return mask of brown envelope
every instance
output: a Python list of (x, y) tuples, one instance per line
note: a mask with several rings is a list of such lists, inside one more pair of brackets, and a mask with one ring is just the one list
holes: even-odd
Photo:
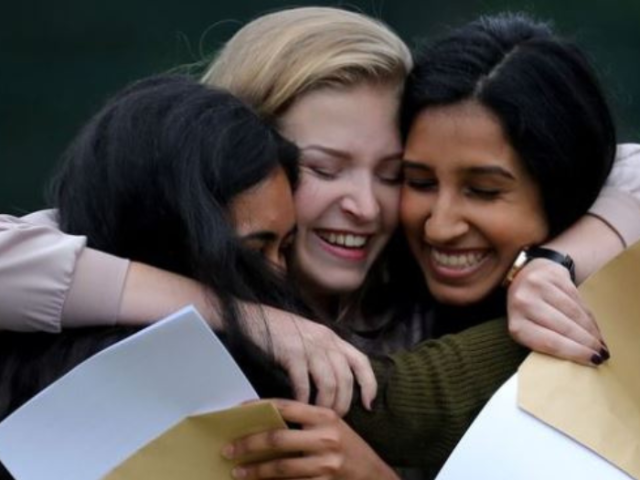
[[(243, 405), (222, 411), (189, 417), (170, 429), (135, 453), (103, 478), (107, 480), (139, 480), (143, 479), (166, 480), (221, 480), (232, 479), (231, 471), (235, 463), (222, 457), (220, 453), (223, 446), (234, 440), (247, 435), (275, 428), (287, 428), (276, 408), (270, 402), (264, 401)], [(276, 457), (271, 454), (263, 456), (242, 459), (252, 461)]]
[(582, 295), (594, 314), (612, 355), (610, 360), (598, 368), (585, 367), (532, 352), (519, 370), (519, 406), (544, 422), (563, 432), (594, 451), (636, 479), (640, 479), (640, 241), (623, 253), (586, 281), (580, 288)]

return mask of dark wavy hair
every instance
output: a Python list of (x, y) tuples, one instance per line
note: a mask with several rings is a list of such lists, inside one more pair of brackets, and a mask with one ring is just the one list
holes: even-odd
[[(291, 396), (286, 374), (275, 367), (269, 356), (250, 344), (243, 331), (237, 300), (260, 303), (300, 313), (308, 313), (281, 272), (276, 272), (260, 254), (243, 247), (230, 221), (229, 206), (235, 197), (257, 185), (282, 168), (294, 188), (298, 180), (298, 148), (261, 120), (250, 108), (227, 92), (204, 86), (187, 77), (162, 75), (134, 83), (108, 101), (80, 132), (63, 156), (63, 161), (50, 186), (48, 194), (52, 204), (57, 209), (62, 230), (71, 234), (86, 235), (90, 247), (191, 277), (214, 293), (225, 326), (224, 341), (261, 394)], [(21, 402), (93, 352), (131, 333), (126, 329), (113, 331), (80, 333), (64, 332), (58, 337), (16, 337), (15, 341), (26, 346), (33, 341), (52, 345), (50, 350), (68, 358), (59, 368), (47, 368), (29, 385), (21, 384), (18, 373), (34, 364), (42, 365), (48, 353), (16, 365), (2, 383), (14, 382), (12, 401)], [(8, 412), (17, 405), (4, 405)]]
[(229, 219), (229, 205), (235, 197), (268, 178), (281, 166), (294, 187), (298, 179), (298, 149), (260, 119), (250, 108), (227, 92), (204, 86), (187, 77), (163, 75), (142, 80), (126, 88), (109, 101), (84, 127), (65, 153), (62, 164), (50, 186), (49, 197), (59, 214), (60, 227), (67, 233), (86, 236), (90, 247), (194, 278), (214, 291), (229, 322), (237, 318), (236, 298), (284, 308), (297, 308), (287, 284), (259, 255), (244, 248), (238, 240)]
[(415, 68), (410, 75), (405, 92), (402, 117), (403, 130), (406, 134), (415, 116), (424, 109), (472, 100), (489, 109), (499, 120), (511, 144), (539, 187), (551, 235), (557, 234), (568, 227), (587, 211), (596, 198), (610, 171), (615, 154), (616, 140), (614, 124), (606, 99), (588, 60), (575, 44), (554, 34), (548, 24), (537, 22), (523, 14), (501, 14), (480, 18), (419, 49), (415, 55)]

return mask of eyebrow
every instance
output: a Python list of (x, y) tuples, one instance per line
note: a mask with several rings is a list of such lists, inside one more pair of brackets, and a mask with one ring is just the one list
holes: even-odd
[[(268, 243), (276, 241), (278, 237), (277, 234), (272, 231), (266, 230), (261, 231), (253, 232), (247, 235), (240, 237), (243, 241), (255, 240), (262, 241)], [(283, 237), (283, 240), (295, 234), (297, 230), (297, 226), (293, 226)]]
[[(346, 159), (350, 159), (351, 155), (346, 151), (336, 149), (320, 145), (312, 144), (300, 149), (300, 151), (304, 152), (308, 150), (312, 150), (319, 151), (326, 154), (339, 158)], [(402, 150), (386, 155), (381, 158), (381, 161), (397, 160), (401, 159), (402, 155)]]
[(244, 241), (255, 240), (263, 241), (267, 243), (275, 241), (277, 238), (277, 236), (273, 231), (263, 231), (253, 232), (247, 235), (239, 237)]
[[(487, 166), (481, 166), (465, 168), (464, 171), (469, 174), (477, 176), (488, 176), (495, 175), (500, 176), (509, 180), (515, 181), (516, 177), (509, 171), (499, 166), (491, 165)], [(423, 171), (433, 171), (433, 169), (430, 165), (420, 162), (416, 162), (404, 159), (403, 162), (404, 169)]]

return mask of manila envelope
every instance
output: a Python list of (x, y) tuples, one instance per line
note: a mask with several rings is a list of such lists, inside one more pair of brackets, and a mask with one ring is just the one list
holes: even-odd
[(588, 279), (580, 288), (582, 296), (595, 316), (611, 353), (611, 359), (596, 368), (586, 367), (533, 352), (519, 369), (519, 407), (591, 449), (636, 479), (640, 479), (640, 241), (630, 248)]
[[(104, 477), (104, 480), (138, 480), (142, 479), (169, 480), (181, 479), (190, 480), (221, 480), (232, 479), (231, 472), (236, 463), (221, 456), (222, 447), (231, 442), (244, 436), (272, 429), (287, 428), (279, 413), (273, 405), (266, 400), (211, 413), (189, 416), (139, 450)], [(242, 461), (257, 461), (277, 457), (272, 453), (261, 456), (243, 457)]]

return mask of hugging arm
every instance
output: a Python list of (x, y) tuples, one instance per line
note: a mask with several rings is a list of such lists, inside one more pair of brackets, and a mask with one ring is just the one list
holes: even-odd
[[(86, 237), (69, 235), (58, 230), (53, 210), (18, 218), (4, 215), (0, 217), (0, 329), (8, 330), (57, 332), (68, 327), (123, 325), (146, 325), (189, 304), (194, 304), (211, 326), (218, 329), (223, 326), (216, 305), (208, 291), (192, 279), (137, 262), (132, 262), (86, 247)], [(289, 373), (297, 399), (309, 400), (310, 376), (317, 387), (319, 403), (344, 414), (350, 405), (354, 382), (362, 387), (362, 400), (367, 404), (375, 397), (376, 381), (367, 357), (327, 328), (298, 316), (273, 308), (246, 304), (243, 309), (247, 332), (262, 349), (273, 353), (277, 362)]]
[[(584, 364), (597, 365), (608, 358), (609, 353), (592, 314), (581, 299), (578, 291), (564, 267), (545, 259), (535, 259), (528, 263), (518, 274), (509, 288), (508, 297), (509, 329), (516, 340), (531, 349)], [(587, 215), (562, 234), (546, 243), (546, 247), (568, 254), (574, 259), (576, 266), (576, 280), (579, 284), (627, 247), (640, 239), (640, 145), (625, 144), (619, 146), (613, 169), (603, 190)]]

